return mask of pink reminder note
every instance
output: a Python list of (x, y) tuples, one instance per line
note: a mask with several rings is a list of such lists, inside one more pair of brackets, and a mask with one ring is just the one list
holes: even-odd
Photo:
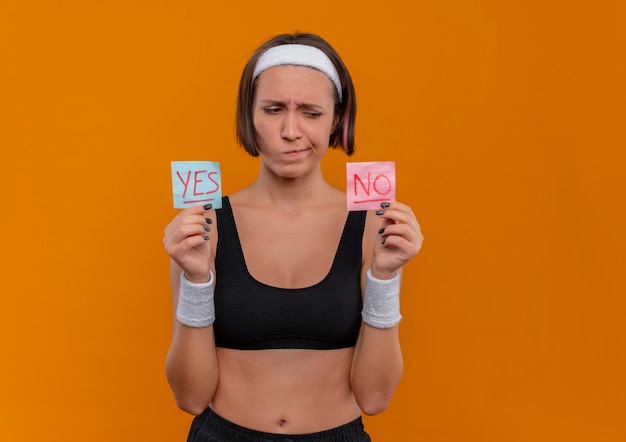
[(391, 201), (395, 200), (396, 191), (395, 174), (395, 162), (349, 162), (347, 165), (347, 209), (350, 211), (380, 209), (380, 203), (386, 201)]

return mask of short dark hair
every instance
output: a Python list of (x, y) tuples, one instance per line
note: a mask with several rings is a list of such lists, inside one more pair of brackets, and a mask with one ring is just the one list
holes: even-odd
[(243, 69), (239, 86), (236, 117), (237, 138), (242, 147), (252, 156), (259, 156), (257, 140), (253, 122), (253, 105), (256, 81), (252, 76), (259, 57), (266, 51), (272, 47), (289, 44), (299, 44), (313, 46), (323, 51), (330, 59), (338, 73), (342, 88), (343, 101), (339, 102), (337, 91), (335, 91), (335, 107), (334, 112), (337, 119), (329, 140), (329, 146), (334, 148), (341, 147), (348, 156), (354, 152), (354, 132), (356, 113), (356, 98), (353, 83), (349, 71), (336, 51), (323, 39), (315, 34), (303, 33), (295, 33), (293, 34), (282, 34), (274, 37), (263, 44), (254, 52)]

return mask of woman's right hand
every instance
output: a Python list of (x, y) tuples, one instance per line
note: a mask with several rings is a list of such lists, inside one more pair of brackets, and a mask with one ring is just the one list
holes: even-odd
[(163, 241), (166, 251), (176, 263), (180, 266), (188, 280), (195, 283), (201, 283), (209, 281), (212, 267), (212, 251), (209, 236), (211, 220), (207, 215), (212, 206), (208, 204), (193, 207), (183, 210), (166, 226)]

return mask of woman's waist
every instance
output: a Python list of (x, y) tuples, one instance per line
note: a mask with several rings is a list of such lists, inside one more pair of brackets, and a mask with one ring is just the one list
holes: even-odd
[(362, 442), (371, 440), (364, 431), (362, 420), (360, 416), (351, 421), (336, 427), (329, 428), (309, 433), (289, 433), (286, 429), (278, 433), (258, 430), (240, 425), (217, 414), (210, 406), (203, 413), (195, 418), (192, 425), (191, 433), (196, 433), (201, 430), (207, 434), (219, 435), (220, 440), (235, 440), (243, 442), (255, 442), (261, 440), (269, 442), (274, 441), (282, 441), (294, 439), (315, 442)]
[(222, 351), (218, 353), (219, 381), (212, 403), (215, 412), (227, 419), (242, 426), (272, 433), (308, 433), (320, 431), (342, 425), (355, 419), (361, 414), (351, 389), (349, 377), (352, 351), (301, 351), (283, 350), (265, 351)]
[(238, 425), (257, 431), (281, 434), (303, 434), (319, 432), (340, 426), (352, 421), (360, 416), (360, 410), (351, 392), (340, 397), (336, 393), (322, 392), (317, 395), (307, 397), (301, 396), (297, 391), (293, 391), (288, 395), (267, 391), (263, 397), (257, 397), (253, 394), (243, 397), (239, 394), (233, 394), (218, 387), (217, 391), (211, 404), (211, 408), (220, 416)]

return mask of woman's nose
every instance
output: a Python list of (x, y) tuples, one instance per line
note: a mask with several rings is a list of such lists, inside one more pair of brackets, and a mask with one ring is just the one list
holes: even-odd
[(285, 139), (292, 141), (301, 138), (302, 134), (298, 122), (297, 116), (292, 113), (287, 112), (283, 120), (282, 131), (281, 136)]

